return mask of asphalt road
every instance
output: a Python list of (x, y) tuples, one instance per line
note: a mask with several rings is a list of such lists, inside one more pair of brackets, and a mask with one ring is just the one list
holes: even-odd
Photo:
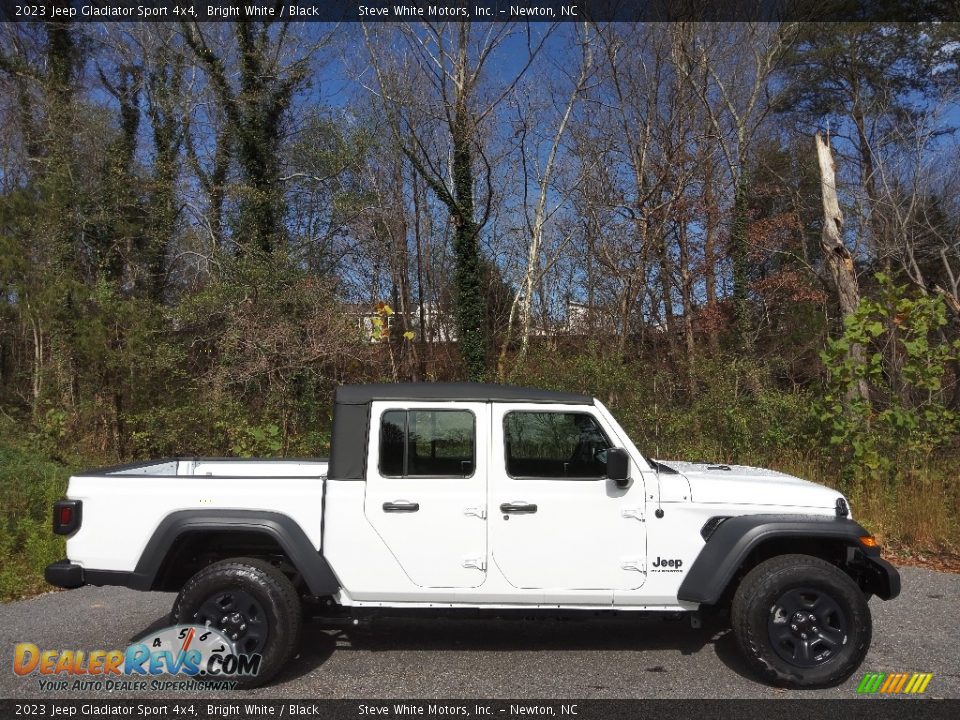
[[(421, 620), (380, 620), (365, 628), (341, 632), (307, 625), (297, 658), (269, 687), (233, 694), (235, 699), (258, 697), (325, 698), (724, 698), (853, 697), (860, 673), (840, 687), (817, 691), (786, 691), (758, 683), (746, 670), (730, 632), (715, 628), (692, 630), (687, 622), (613, 618), (593, 621)], [(175, 598), (168, 594), (145, 594), (118, 588), (87, 588), (0, 605), (0, 697), (92, 698), (97, 694), (40, 692), (36, 676), (20, 678), (11, 671), (14, 644), (31, 641), (43, 649), (119, 649), (150, 627), (162, 624)], [(861, 671), (935, 673), (925, 696), (960, 698), (960, 576), (916, 568), (902, 568), (903, 594), (892, 602), (871, 601), (874, 623), (874, 642)], [(139, 692), (134, 698), (163, 697)], [(121, 692), (100, 697), (126, 697)]]

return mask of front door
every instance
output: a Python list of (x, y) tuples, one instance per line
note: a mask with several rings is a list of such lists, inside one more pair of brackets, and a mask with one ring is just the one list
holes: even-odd
[(493, 560), (510, 584), (518, 588), (554, 590), (628, 590), (640, 587), (646, 578), (646, 544), (643, 479), (636, 466), (632, 467), (633, 482), (626, 488), (619, 488), (614, 481), (605, 479), (605, 450), (619, 444), (604, 419), (589, 406), (549, 406), (520, 410), (494, 405), (492, 409), (492, 465), (490, 469), (490, 527)]
[(412, 582), (424, 588), (475, 588), (486, 579), (487, 556), (486, 506), (487, 442), (490, 413), (488, 404), (463, 402), (409, 403), (374, 402), (371, 407), (371, 438), (365, 497), (365, 515)]

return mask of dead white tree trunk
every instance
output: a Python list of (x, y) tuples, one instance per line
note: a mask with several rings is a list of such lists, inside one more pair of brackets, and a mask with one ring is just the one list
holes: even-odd
[[(824, 215), (821, 243), (827, 265), (830, 271), (837, 292), (841, 315), (843, 319), (854, 314), (860, 302), (860, 294), (852, 256), (843, 243), (842, 230), (844, 221), (837, 194), (834, 162), (829, 144), (818, 132), (815, 138), (821, 181), (822, 202)], [(869, 400), (868, 387), (865, 379), (860, 379), (855, 388), (851, 389), (850, 399), (858, 396), (865, 401)], [(848, 356), (859, 364), (863, 362), (864, 348), (858, 344), (852, 344)]]

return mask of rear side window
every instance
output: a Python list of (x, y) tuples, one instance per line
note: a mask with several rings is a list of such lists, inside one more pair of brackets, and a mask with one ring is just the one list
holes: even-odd
[(595, 479), (604, 477), (606, 473), (606, 450), (612, 446), (594, 418), (585, 413), (547, 412), (512, 412), (505, 415), (504, 423), (506, 472), (514, 478), (550, 478)]
[(473, 474), (475, 462), (475, 418), (472, 412), (460, 410), (390, 410), (383, 413), (381, 421), (379, 466), (381, 475), (388, 477), (468, 477)]

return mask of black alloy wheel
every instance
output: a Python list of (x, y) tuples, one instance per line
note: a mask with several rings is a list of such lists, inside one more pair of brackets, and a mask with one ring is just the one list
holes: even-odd
[(194, 614), (194, 623), (216, 628), (225, 634), (233, 642), (237, 652), (250, 654), (262, 651), (270, 634), (265, 610), (258, 600), (248, 592), (240, 589), (228, 589), (213, 594), (205, 600)]
[(237, 655), (261, 657), (255, 674), (240, 674), (228, 679), (235, 680), (238, 687), (249, 688), (265, 684), (279, 672), (293, 655), (299, 643), (302, 620), (300, 597), (290, 580), (279, 568), (262, 558), (239, 557), (227, 559), (206, 566), (189, 579), (180, 591), (172, 610), (172, 621), (177, 624), (194, 624), (217, 628), (233, 642)]
[(757, 675), (776, 685), (798, 688), (833, 687), (844, 681), (857, 670), (869, 649), (872, 633), (872, 619), (865, 592), (843, 568), (819, 557), (801, 554), (785, 554), (764, 560), (749, 571), (738, 584), (731, 606), (731, 627), (745, 658)]
[(801, 668), (810, 668), (827, 662), (847, 642), (849, 621), (846, 614), (837, 602), (824, 591), (809, 587), (802, 587), (789, 590), (782, 594), (770, 610), (768, 629), (771, 644), (777, 655), (787, 662)]

